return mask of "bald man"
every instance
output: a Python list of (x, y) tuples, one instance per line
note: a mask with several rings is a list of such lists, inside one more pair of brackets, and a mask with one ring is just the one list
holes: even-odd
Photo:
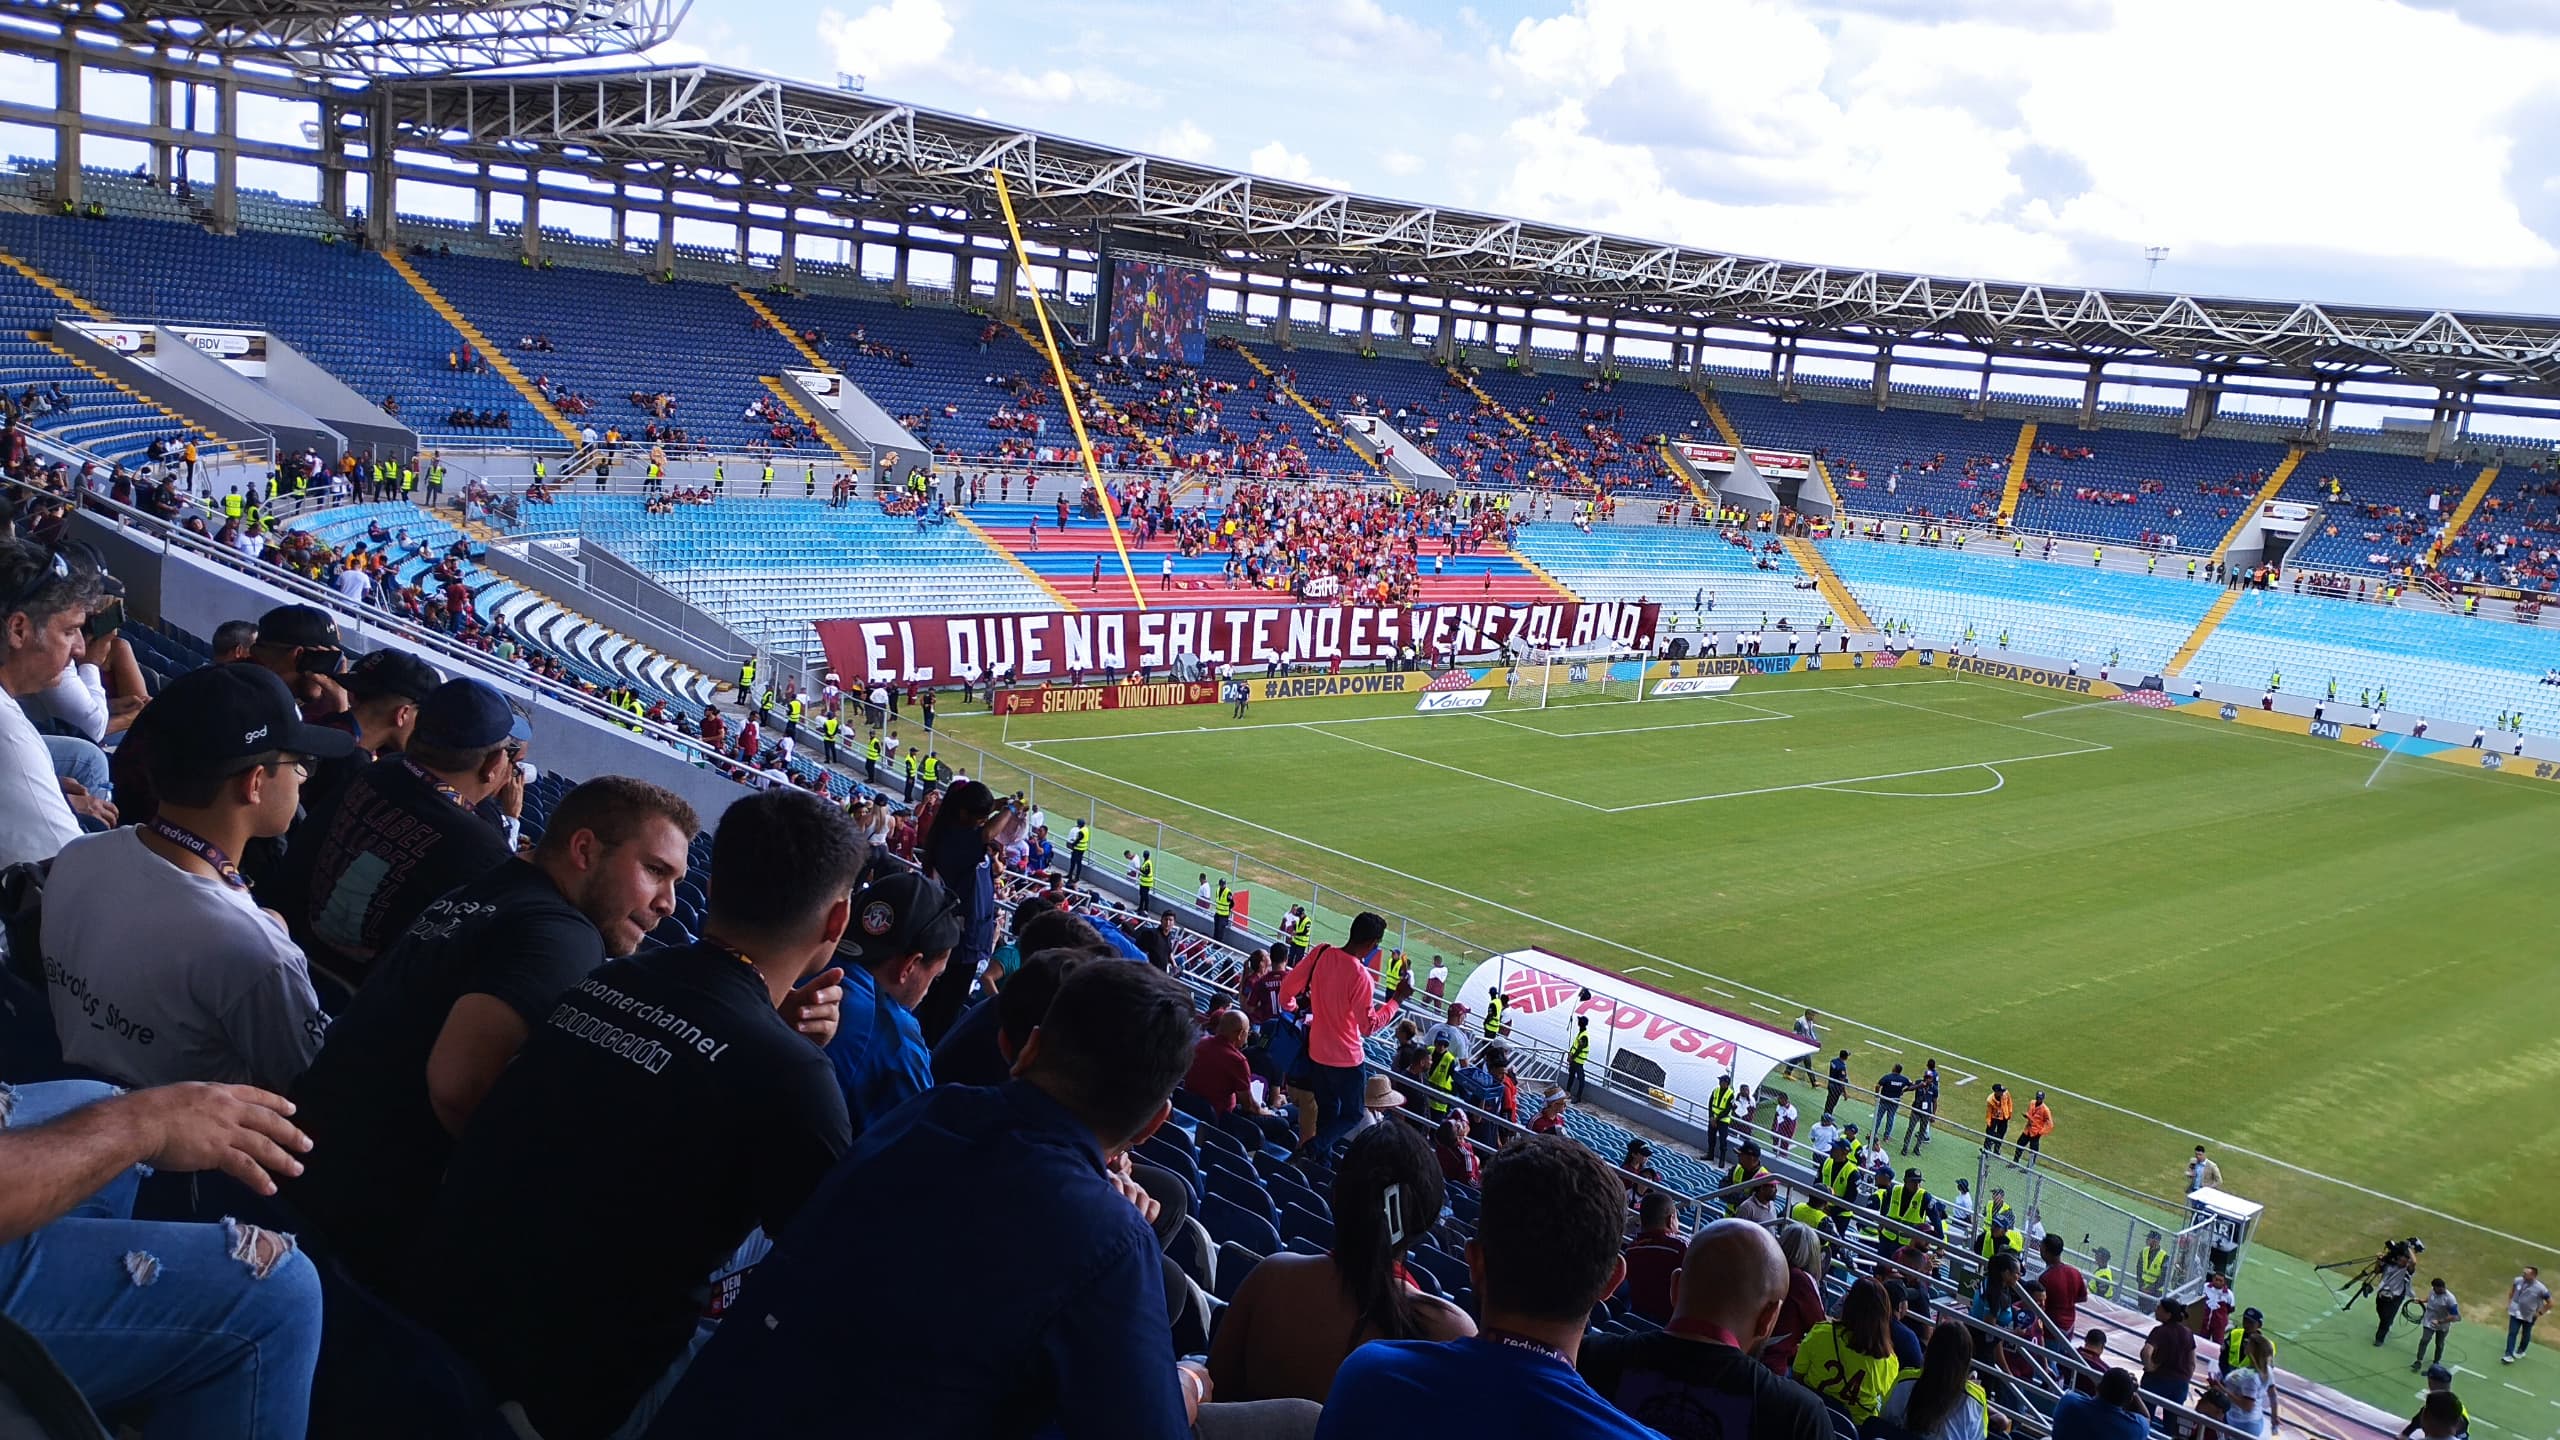
[(1784, 1257), (1766, 1227), (1730, 1217), (1711, 1223), (1696, 1233), (1672, 1282), (1674, 1312), (1665, 1332), (1634, 1337), (1611, 1337), (1584, 1345), (1578, 1367), (1592, 1387), (1631, 1416), (1675, 1440), (1829, 1440), (1832, 1431), (1822, 1402), (1811, 1390), (1761, 1364), (1753, 1354), (1774, 1328), (1789, 1287)]

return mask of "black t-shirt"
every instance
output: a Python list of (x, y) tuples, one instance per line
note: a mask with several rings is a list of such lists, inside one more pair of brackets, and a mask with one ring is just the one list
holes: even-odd
[(381, 959), (294, 1090), (298, 1123), (316, 1141), (303, 1174), (283, 1186), (286, 1201), (319, 1232), (324, 1245), (367, 1283), (387, 1290), (400, 1280), (399, 1264), (429, 1218), (453, 1145), (430, 1102), (425, 1067), (454, 1004), (466, 994), (490, 994), (515, 1011), (529, 1030), (541, 1025), (559, 998), (606, 962), (602, 936), (542, 871), (527, 861), (511, 860), (434, 903)]
[(1578, 1368), (1587, 1383), (1626, 1414), (1676, 1440), (1830, 1440), (1832, 1430), (1822, 1400), (1809, 1389), (1729, 1345), (1654, 1333), (1632, 1337), (1612, 1337), (1586, 1343), (1579, 1352)]
[(845, 1101), (824, 1052), (781, 1019), (759, 973), (727, 951), (701, 945), (648, 952), (608, 964), (558, 999), (482, 1105), (454, 1154), (404, 1294), (416, 1311), (478, 1365), (501, 1395), (523, 1402), (537, 1428), (555, 1440), (608, 1435), (685, 1346), (708, 1298), (708, 1279), (756, 1225), (777, 1236), (851, 1140)]
[(356, 981), (434, 900), (488, 872), (510, 856), (501, 832), (442, 790), (430, 775), (393, 756), (366, 767), (349, 782), (311, 856), (310, 886), (298, 911), (285, 911), (307, 956)]
[(373, 753), (360, 746), (348, 755), (320, 761), (302, 787), (299, 811), (291, 827), (266, 857), (242, 859), (241, 867), (254, 886), (257, 900), (307, 929), (301, 918), (308, 914), (310, 891), (316, 860), (338, 808), (353, 780), (377, 762)]

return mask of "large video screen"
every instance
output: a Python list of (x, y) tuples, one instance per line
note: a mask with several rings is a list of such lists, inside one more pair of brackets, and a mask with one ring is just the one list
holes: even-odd
[(1164, 262), (1123, 258), (1114, 260), (1106, 339), (1107, 353), (1131, 360), (1170, 361), (1198, 365), (1203, 357), (1209, 278), (1206, 272)]

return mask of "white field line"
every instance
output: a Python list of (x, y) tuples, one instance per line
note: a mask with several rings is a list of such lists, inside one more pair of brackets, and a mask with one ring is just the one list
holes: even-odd
[(1345, 735), (1307, 725), (1300, 728), (1346, 743), (1485, 783), (1495, 785), (1595, 812), (1608, 813), (1605, 808), (1572, 797), (1559, 795), (1515, 782), (1483, 774), (1477, 771), (1376, 745)]
[[(1786, 997), (1598, 934), (1555, 922), (1531, 912), (1281, 830), (1053, 756), (1043, 757), (1056, 764), (1254, 831), (1544, 927), (1550, 931), (1606, 946), (1615, 951), (1730, 987), (1736, 993), (1783, 1001)], [(2268, 1163), (2293, 1173), (2429, 1216), (2483, 1235), (2546, 1252), (2560, 1250), (2560, 1245), (2515, 1234), (2430, 1206), (2424, 1205), (2047, 1081), (2042, 1087), (2052, 1094), (2157, 1126), (2168, 1133)], [(1834, 1018), (1870, 1034), (1902, 1042), (1952, 1062), (1982, 1065), (1987, 1073), (1999, 1070), (1989, 1062), (1835, 1014)], [(1958, 1084), (1971, 1084), (1976, 1076), (1965, 1074)], [(1013, 742), (1028, 752), (1032, 742)], [(2127, 706), (2138, 713), (2160, 713)], [(1952, 682), (1900, 682), (1924, 684)]]
[(1997, 792), (2005, 787), (2005, 775), (1989, 763), (1974, 767), (1989, 771), (1994, 780), (1989, 786), (1961, 792), (1899, 792), (1887, 790), (1868, 790), (1839, 785), (1825, 787), (1837, 793), (1873, 796), (1883, 798), (1926, 798), (1930, 799), (1979, 797)]
[(1673, 806), (1804, 790), (1829, 790), (1835, 787), (2043, 760), (2106, 752), (2114, 747), (2103, 745), (2089, 745), (2074, 749), (2005, 757), (1985, 761), (1747, 789), (1603, 808), (1603, 813), (1620, 814)]

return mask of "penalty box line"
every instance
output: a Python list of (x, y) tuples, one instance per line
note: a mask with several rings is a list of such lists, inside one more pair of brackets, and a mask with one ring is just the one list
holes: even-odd
[(1683, 805), (1797, 791), (1833, 790), (1843, 786), (1985, 768), (2106, 752), (2114, 747), (2103, 745), (2093, 745), (2077, 748), (1868, 775), (1834, 778), (1644, 802), (1619, 807), (1595, 807), (1610, 815)]

